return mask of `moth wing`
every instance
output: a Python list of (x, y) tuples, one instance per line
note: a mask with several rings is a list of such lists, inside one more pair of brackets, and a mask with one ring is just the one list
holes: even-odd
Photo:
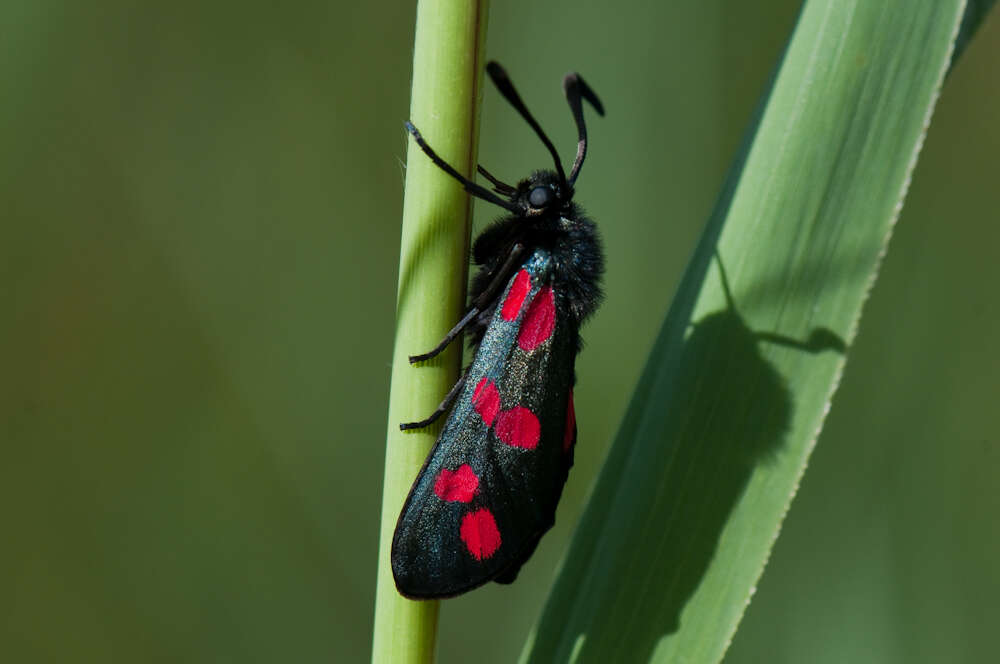
[(554, 515), (571, 463), (576, 431), (571, 392), (578, 331), (552, 288), (548, 254), (538, 251), (510, 281), (480, 345), (459, 398), (408, 497), (398, 521), (392, 548), (392, 565), (397, 588), (410, 597), (441, 597), (459, 594), (494, 579), (509, 583), (554, 521)]

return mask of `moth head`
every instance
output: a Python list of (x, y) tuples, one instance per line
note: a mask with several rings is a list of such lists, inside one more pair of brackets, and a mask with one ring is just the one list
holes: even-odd
[(587, 151), (587, 135), (582, 103), (585, 99), (600, 115), (604, 114), (603, 106), (595, 94), (578, 74), (570, 73), (564, 78), (563, 85), (565, 94), (578, 129), (578, 139), (576, 155), (570, 171), (567, 176), (555, 147), (528, 110), (502, 67), (494, 61), (487, 64), (487, 72), (499, 91), (534, 131), (552, 156), (555, 169), (550, 171), (537, 171), (514, 187), (495, 177), (480, 165), (476, 168), (493, 186), (492, 191), (467, 178), (438, 156), (411, 122), (405, 123), (406, 129), (436, 165), (461, 183), (468, 193), (504, 208), (516, 215), (526, 217), (540, 217), (562, 209), (572, 200), (574, 187)]
[(557, 173), (553, 171), (538, 171), (519, 183), (516, 191), (512, 196), (512, 201), (520, 210), (522, 215), (526, 217), (536, 217), (559, 213), (572, 199), (573, 191), (562, 181)]
[(583, 114), (582, 101), (587, 100), (599, 114), (604, 115), (603, 107), (598, 98), (577, 73), (568, 74), (563, 81), (564, 90), (579, 133), (576, 155), (570, 173), (566, 174), (556, 148), (529, 111), (501, 66), (493, 61), (487, 65), (487, 72), (499, 91), (535, 132), (553, 158), (554, 170), (537, 171), (514, 187), (493, 176), (480, 165), (477, 171), (493, 184), (493, 191), (508, 200), (489, 198), (476, 192), (480, 197), (495, 203), (522, 217), (545, 217), (564, 210), (573, 198), (574, 186), (587, 152), (587, 134)]

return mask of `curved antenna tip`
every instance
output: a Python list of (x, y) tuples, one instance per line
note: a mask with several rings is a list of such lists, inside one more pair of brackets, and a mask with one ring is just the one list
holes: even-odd
[(563, 85), (565, 94), (578, 129), (579, 137), (576, 156), (568, 180), (571, 186), (575, 184), (587, 152), (587, 133), (583, 110), (582, 100), (587, 100), (600, 115), (604, 116), (604, 108), (598, 97), (577, 72), (572, 72), (564, 77)]
[(576, 86), (582, 98), (587, 100), (598, 114), (603, 117), (605, 114), (604, 106), (598, 97), (580, 75), (576, 72), (570, 72), (564, 77), (563, 84), (564, 92), (568, 92), (571, 86)]
[(500, 93), (531, 127), (548, 150), (553, 159), (558, 176), (565, 189), (571, 184), (567, 179), (558, 153), (554, 145), (533, 116), (529, 111), (510, 80), (504, 68), (495, 61), (490, 61), (486, 67), (487, 72)]

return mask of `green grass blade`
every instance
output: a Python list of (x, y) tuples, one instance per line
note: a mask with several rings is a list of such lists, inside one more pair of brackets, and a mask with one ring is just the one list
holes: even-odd
[[(393, 530), (405, 497), (436, 437), (439, 427), (401, 433), (398, 423), (422, 419), (432, 412), (457, 378), (462, 349), (457, 345), (418, 368), (409, 366), (407, 356), (432, 349), (463, 314), (471, 203), (460, 185), (430, 162), (413, 140), (408, 140), (397, 308), (397, 330), (393, 358), (383, 490), (372, 662), (430, 662), (434, 656), (438, 601), (407, 601), (396, 592), (389, 561)], [(488, 0), (422, 0), (418, 2), (410, 119), (438, 154), (468, 177), (475, 174), (478, 118)]]
[(965, 5), (961, 0), (889, 0), (877, 2), (807, 1), (761, 114), (701, 240), (662, 329), (541, 618), (525, 647), (524, 661), (647, 661), (717, 662), (722, 658), (759, 578), (811, 452), (845, 363), (845, 355), (902, 203), (931, 112), (947, 70)]

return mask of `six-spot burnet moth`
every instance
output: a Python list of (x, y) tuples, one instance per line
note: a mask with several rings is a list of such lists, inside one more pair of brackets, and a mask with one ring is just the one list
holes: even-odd
[(478, 171), (494, 186), (492, 191), (465, 178), (436, 154), (410, 122), (405, 125), (423, 151), (440, 168), (459, 181), (470, 194), (505, 208), (510, 214), (497, 220), (477, 237), (471, 254), (479, 269), (471, 285), (469, 311), (432, 351), (408, 358), (412, 364), (435, 357), (465, 330), (476, 353), (472, 362), (438, 408), (427, 420), (400, 425), (402, 430), (426, 427), (451, 409), (447, 422), (406, 499), (393, 536), (391, 559), (396, 586), (403, 595), (414, 598), (450, 597), (489, 582), (511, 583), (554, 521), (555, 510), (572, 463), (577, 431), (572, 396), (575, 357), (580, 347), (579, 327), (599, 304), (603, 257), (595, 226), (573, 201), (574, 186), (586, 154), (587, 140), (582, 98), (603, 116), (601, 101), (575, 72), (564, 78), (564, 90), (579, 132), (576, 158), (567, 177), (555, 147), (523, 103), (502, 67), (491, 61), (486, 70), (500, 92), (532, 128), (554, 158), (555, 170), (540, 170), (511, 187), (479, 166)]

